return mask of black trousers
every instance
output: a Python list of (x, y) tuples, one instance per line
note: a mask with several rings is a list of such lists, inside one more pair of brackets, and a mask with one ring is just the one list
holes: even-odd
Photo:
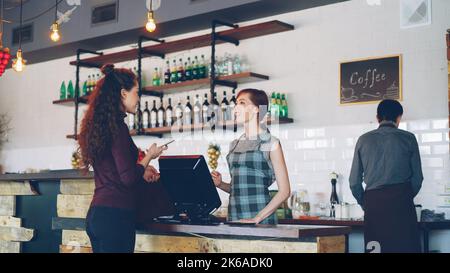
[(400, 184), (392, 185), (379, 189), (366, 191), (364, 197), (364, 208), (365, 212), (364, 223), (364, 235), (366, 252), (397, 253), (416, 253), (421, 252), (420, 236), (415, 207), (413, 201), (413, 196), (410, 183), (404, 183)]
[(136, 215), (134, 211), (118, 208), (94, 206), (89, 209), (86, 220), (86, 230), (91, 242), (94, 253), (133, 253), (135, 247), (136, 225)]

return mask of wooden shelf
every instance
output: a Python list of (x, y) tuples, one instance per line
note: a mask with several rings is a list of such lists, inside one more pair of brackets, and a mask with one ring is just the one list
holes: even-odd
[[(53, 104), (57, 105), (68, 106), (74, 106), (75, 104), (75, 100), (74, 98), (70, 98), (70, 99), (57, 100), (53, 101)], [(89, 96), (83, 96), (79, 98), (79, 103), (87, 104)]]
[[(243, 26), (236, 29), (233, 29), (217, 32), (218, 35), (233, 38), (238, 40), (242, 40), (261, 36), (293, 30), (294, 26), (275, 20), (271, 21), (247, 26)], [(143, 47), (143, 52), (151, 52), (161, 54), (165, 54), (189, 50), (209, 46), (211, 45), (211, 34), (202, 35), (153, 45)], [(87, 58), (80, 61), (80, 65), (86, 64), (100, 66), (106, 63), (118, 63), (136, 59), (138, 55), (138, 49), (131, 49), (124, 51)], [(70, 65), (77, 65), (77, 61), (71, 61)], [(217, 40), (217, 45), (225, 42), (221, 40)]]
[[(209, 89), (211, 82), (211, 78), (203, 78), (205, 79), (192, 80), (178, 83), (162, 85), (163, 86), (156, 86), (144, 87), (142, 91), (142, 95), (154, 95), (155, 93), (164, 94), (171, 94), (180, 92), (191, 91), (201, 89)], [(269, 80), (269, 76), (259, 74), (251, 72), (242, 72), (244, 73), (235, 74), (227, 76), (222, 76), (217, 79), (226, 81), (235, 82), (239, 84), (261, 81), (265, 80)]]
[[(193, 126), (184, 126), (180, 127), (176, 126), (168, 127), (163, 127), (144, 129), (143, 132), (137, 133), (136, 130), (131, 130), (130, 133), (131, 136), (156, 136), (160, 137), (166, 134), (174, 132), (175, 133), (179, 133), (205, 130), (206, 129), (210, 130), (212, 129), (202, 125), (195, 125)], [(216, 126), (215, 130), (223, 130), (225, 127), (225, 130), (234, 130), (234, 123), (232, 122), (220, 123)], [(289, 124), (295, 121), (291, 118), (279, 118), (278, 122), (274, 123), (273, 121), (268, 120), (268, 125), (277, 124)], [(67, 135), (66, 138), (71, 139), (75, 139), (75, 135)], [(236, 126), (240, 127), (243, 125), (238, 125)]]
[[(165, 134), (172, 133), (172, 132), (177, 133), (197, 131), (206, 130), (204, 129), (210, 130), (212, 129), (202, 125), (196, 125), (192, 126), (184, 126), (180, 127), (178, 126), (166, 127), (162, 127), (145, 129), (138, 134), (135, 130), (130, 131), (130, 135), (135, 136), (139, 135), (140, 136), (161, 136)], [(232, 122), (220, 123), (216, 125), (215, 130), (234, 130), (234, 123)], [(287, 124), (295, 122), (292, 118), (279, 118), (278, 122), (274, 123), (273, 121), (268, 121), (268, 125), (277, 124)], [(241, 127), (241, 124), (236, 126)]]

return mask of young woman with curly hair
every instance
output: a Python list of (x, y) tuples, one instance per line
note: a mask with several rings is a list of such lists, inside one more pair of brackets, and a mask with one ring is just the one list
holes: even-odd
[(95, 180), (95, 193), (87, 217), (86, 229), (94, 252), (133, 252), (135, 243), (136, 207), (137, 186), (141, 183), (156, 181), (160, 176), (155, 169), (149, 165), (150, 161), (157, 158), (167, 147), (157, 147), (155, 143), (148, 149), (145, 157), (138, 163), (138, 150), (131, 137), (127, 126), (124, 121), (127, 113), (135, 113), (139, 100), (136, 75), (129, 69), (115, 69), (111, 63), (102, 67), (103, 78), (98, 81), (95, 90), (90, 96), (89, 107), (82, 122), (79, 143), (83, 163), (86, 168), (93, 167)]

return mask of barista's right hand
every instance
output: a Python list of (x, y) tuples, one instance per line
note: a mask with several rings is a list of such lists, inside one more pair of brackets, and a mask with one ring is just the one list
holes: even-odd
[(221, 185), (222, 181), (222, 176), (219, 172), (215, 171), (211, 172), (211, 175), (215, 186), (218, 187)]

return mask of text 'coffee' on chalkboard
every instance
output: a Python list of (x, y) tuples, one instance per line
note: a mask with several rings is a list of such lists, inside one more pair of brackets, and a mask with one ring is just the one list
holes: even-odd
[(377, 58), (373, 58), (343, 62), (340, 65), (340, 104), (347, 104), (368, 103), (377, 102), (386, 99), (402, 100), (402, 55), (396, 55)]

